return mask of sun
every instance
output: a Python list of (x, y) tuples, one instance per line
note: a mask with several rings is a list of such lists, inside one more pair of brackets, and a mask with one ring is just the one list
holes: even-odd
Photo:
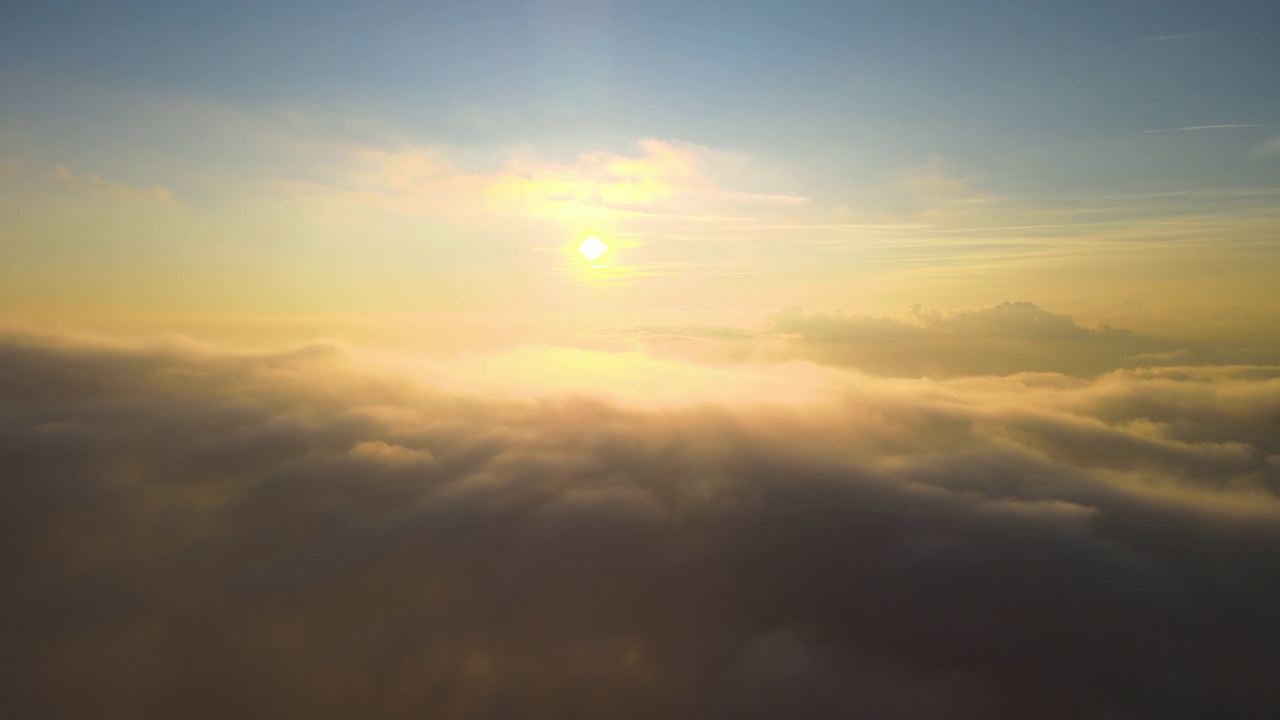
[(597, 259), (607, 252), (609, 248), (603, 241), (596, 237), (586, 237), (578, 247), (578, 252), (589, 260), (593, 260)]

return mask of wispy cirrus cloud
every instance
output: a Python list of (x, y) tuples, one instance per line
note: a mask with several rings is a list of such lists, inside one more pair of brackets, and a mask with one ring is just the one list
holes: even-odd
[(166, 204), (173, 204), (177, 201), (169, 189), (157, 186), (149, 187), (140, 187), (118, 181), (105, 179), (98, 174), (86, 172), (76, 172), (62, 166), (56, 166), (47, 173), (47, 177), (73, 189), (97, 193), (106, 193), (119, 196), (149, 200)]
[(753, 163), (743, 156), (692, 144), (648, 138), (636, 142), (636, 152), (630, 154), (601, 151), (579, 153), (571, 162), (548, 160), (532, 148), (520, 148), (506, 153), (497, 170), (470, 170), (453, 159), (449, 148), (417, 146), (403, 147), (362, 146), (350, 148), (328, 181), (299, 183), (294, 186), (324, 200), (352, 206), (414, 214), (446, 211), (458, 208), (573, 222), (592, 222), (629, 216), (714, 215), (745, 206), (783, 207), (808, 204), (808, 198), (792, 194), (749, 191), (733, 186), (751, 176), (743, 171)]
[(20, 191), (37, 191), (43, 189), (51, 189), (83, 196), (161, 203), (167, 205), (174, 205), (179, 202), (171, 190), (162, 186), (142, 186), (104, 177), (98, 173), (74, 170), (62, 165), (43, 168), (18, 161), (0, 162), (0, 183), (8, 184)]
[(1263, 156), (1270, 157), (1280, 157), (1280, 136), (1276, 136), (1264, 142), (1256, 148), (1256, 153)]
[(1201, 37), (1204, 33), (1193, 33), (1173, 34), (1150, 36), (1141, 38), (1139, 42), (1160, 42), (1188, 40)]
[(1260, 124), (1234, 123), (1228, 123), (1226, 124), (1211, 124), (1205, 125), (1187, 126), (1175, 128), (1153, 129), (1141, 131), (1145, 134), (1173, 132), (1215, 130), (1242, 129), (1252, 129), (1257, 128), (1270, 127), (1270, 125)]

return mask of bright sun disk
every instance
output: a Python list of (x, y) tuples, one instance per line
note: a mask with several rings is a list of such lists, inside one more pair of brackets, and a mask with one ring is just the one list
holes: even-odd
[(578, 248), (578, 252), (588, 259), (593, 260), (597, 259), (608, 251), (608, 246), (598, 238), (594, 237), (588, 237), (582, 241)]

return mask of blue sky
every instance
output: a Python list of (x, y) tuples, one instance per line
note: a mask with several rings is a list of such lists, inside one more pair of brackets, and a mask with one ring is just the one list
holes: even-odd
[[(639, 136), (679, 136), (697, 142), (772, 149), (815, 161), (860, 152), (849, 146), (874, 142), (895, 159), (923, 149), (961, 158), (988, 158), (993, 150), (1117, 139), (1152, 129), (1218, 124), (1272, 124), (1280, 120), (1274, 68), (1280, 65), (1280, 8), (1265, 2), (1087, 2), (703, 3), (566, 1), (556, 2), (392, 3), (41, 3), (17, 10), (0, 32), (0, 60), (7, 74), (137, 92), (195, 94), (254, 109), (292, 105), (387, 117), (422, 132), (475, 141), (577, 144), (583, 138), (626, 140)], [(496, 121), (483, 132), (450, 126), (451, 113), (463, 110), (482, 112)], [(27, 114), (10, 104), (6, 117)]]

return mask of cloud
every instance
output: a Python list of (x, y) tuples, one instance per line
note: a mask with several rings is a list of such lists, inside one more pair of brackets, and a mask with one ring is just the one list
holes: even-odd
[[(778, 170), (742, 154), (683, 142), (645, 138), (627, 152), (585, 151), (568, 158), (552, 158), (532, 147), (509, 148), (480, 158), (462, 148), (381, 142), (343, 144), (332, 149), (324, 171), (311, 178), (296, 178), (278, 183), (284, 191), (316, 213), (356, 229), (374, 222), (395, 233), (416, 225), (418, 233), (447, 221), (492, 238), (510, 238), (527, 249), (558, 253), (559, 270), (575, 283), (610, 285), (646, 277), (732, 272), (756, 259), (705, 250), (677, 252), (659, 247), (661, 241), (730, 237), (738, 242), (752, 235), (750, 226), (765, 219), (794, 218), (806, 214), (810, 199), (785, 190), (787, 181)], [(575, 247), (588, 234), (604, 237), (614, 251), (587, 273)]]
[(1142, 131), (1145, 134), (1171, 132), (1198, 131), (1209, 130), (1232, 129), (1249, 129), (1267, 127), (1267, 125), (1253, 124), (1213, 124), (1207, 125), (1190, 126), (1166, 129), (1155, 129)]
[[(930, 154), (923, 164), (909, 168), (886, 179), (879, 187), (871, 189), (863, 197), (862, 202), (844, 206), (838, 214), (845, 220), (851, 217), (880, 222), (900, 222), (928, 223), (938, 227), (973, 221), (985, 213), (981, 206), (999, 200), (998, 196), (975, 187), (971, 182), (954, 176), (941, 156)], [(917, 232), (931, 225), (916, 225), (912, 228)]]
[(80, 196), (118, 199), (139, 202), (156, 203), (175, 206), (178, 202), (171, 190), (161, 186), (142, 187), (115, 180), (105, 179), (96, 173), (75, 171), (59, 165), (41, 171), (22, 162), (0, 162), (0, 183), (20, 192), (48, 186)]
[(1162, 42), (1186, 40), (1192, 39), (1200, 37), (1203, 33), (1187, 33), (1183, 34), (1176, 34), (1153, 36), (1141, 38), (1140, 42)]
[(756, 165), (743, 156), (686, 143), (649, 139), (637, 142), (638, 153), (629, 155), (602, 151), (579, 153), (571, 163), (551, 161), (527, 147), (506, 153), (497, 171), (468, 171), (450, 159), (447, 149), (415, 146), (402, 147), (362, 146), (350, 149), (346, 166), (330, 181), (291, 184), (299, 191), (357, 207), (407, 213), (442, 212), (461, 208), (571, 222), (614, 221), (628, 216), (706, 214), (748, 205), (783, 207), (808, 204), (808, 198), (784, 193), (764, 193), (724, 187), (726, 182), (743, 182), (757, 173), (747, 172)]
[(58, 165), (48, 173), (48, 177), (70, 188), (90, 192), (111, 194), (124, 197), (145, 199), (166, 204), (174, 204), (176, 201), (171, 191), (162, 187), (141, 188), (117, 181), (106, 180), (94, 173), (78, 173)]
[(1030, 339), (1034, 340), (1077, 339), (1112, 333), (1109, 329), (1101, 332), (1086, 330), (1069, 317), (1047, 311), (1030, 302), (1005, 302), (987, 308), (944, 312), (926, 309), (916, 304), (909, 308), (904, 320), (819, 313), (806, 316), (796, 307), (774, 317), (769, 328), (775, 332), (801, 334), (807, 338), (819, 340), (861, 338), (870, 330), (884, 332), (915, 332), (969, 337)]
[[(1280, 665), (1280, 508), (1278, 367), (1184, 367), (1114, 372), (1091, 381), (1040, 373), (939, 381), (882, 379), (832, 370), (824, 394), (799, 406), (747, 400), (652, 409), (580, 393), (520, 401), (499, 392), (459, 394), (350, 350), (323, 346), (254, 355), (177, 341), (139, 344), (8, 335), (0, 345), (0, 578), (6, 588), (1, 711), (8, 717), (287, 717), (768, 718), (1274, 717), (1280, 708), (1274, 676)], [(1017, 307), (935, 320), (953, 332), (1002, 333), (1037, 313)]]
[(1255, 347), (1236, 357), (1224, 349), (1192, 348), (1182, 341), (1149, 337), (1103, 324), (1091, 329), (1080, 325), (1073, 318), (1024, 302), (1005, 302), (981, 309), (941, 311), (913, 305), (901, 312), (884, 316), (830, 312), (807, 312), (796, 306), (770, 315), (759, 330), (711, 327), (646, 325), (607, 329), (592, 336), (664, 355), (704, 361), (735, 362), (755, 361), (784, 362), (798, 359), (837, 367), (853, 367), (878, 375), (898, 377), (951, 377), (975, 375), (1005, 375), (1022, 372), (1055, 372), (1078, 376), (1096, 376), (1113, 370), (1141, 365), (1215, 361), (1253, 361), (1272, 356)]
[(1266, 141), (1257, 147), (1256, 152), (1260, 155), (1267, 157), (1275, 157), (1280, 156), (1280, 135)]
[[(1280, 343), (1268, 319), (1237, 309), (1182, 308), (1160, 313), (1118, 314), (1109, 322), (1095, 321), (1085, 326), (1068, 315), (1049, 311), (1031, 302), (1005, 302), (984, 308), (941, 311), (914, 304), (901, 311), (884, 315), (815, 311), (794, 307), (772, 313), (758, 329), (711, 326), (645, 324), (602, 329), (587, 335), (588, 346), (612, 351), (629, 350), (704, 363), (784, 363), (799, 360), (835, 367), (854, 368), (879, 376), (951, 378), (978, 375), (1008, 375), (1027, 372), (1050, 372), (1079, 377), (1095, 377), (1115, 370), (1164, 365), (1209, 364), (1280, 364)], [(1150, 327), (1151, 334), (1112, 326), (1110, 322), (1135, 322)]]

